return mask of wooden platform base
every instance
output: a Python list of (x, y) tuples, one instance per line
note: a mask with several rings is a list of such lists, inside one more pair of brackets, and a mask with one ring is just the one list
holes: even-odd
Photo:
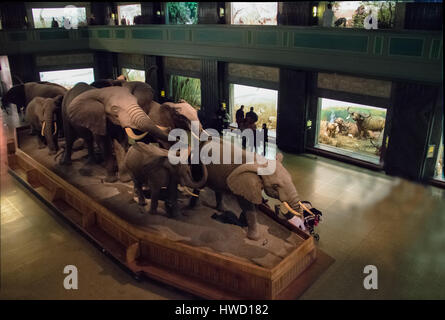
[(277, 221), (298, 234), (304, 241), (275, 267), (268, 269), (243, 260), (216, 253), (209, 250), (170, 240), (157, 234), (142, 231), (135, 226), (120, 218), (28, 155), (17, 147), (17, 138), (8, 140), (8, 163), (13, 175), (26, 186), (54, 207), (62, 215), (112, 256), (136, 274), (142, 273), (152, 278), (207, 299), (295, 299), (314, 282), (313, 281), (334, 261), (323, 253), (317, 261), (318, 254), (312, 237), (277, 218), (273, 212), (265, 206), (260, 209)]

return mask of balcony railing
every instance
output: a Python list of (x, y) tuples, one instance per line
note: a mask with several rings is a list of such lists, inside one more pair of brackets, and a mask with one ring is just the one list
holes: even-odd
[(136, 26), (91, 26), (75, 30), (51, 29), (0, 31), (0, 54), (35, 53), (53, 51), (92, 50), (104, 50), (118, 52), (187, 57), (249, 63), (367, 75), (377, 77), (407, 79), (437, 83), (442, 81), (442, 67), (443, 53), (442, 32), (422, 31), (375, 30), (285, 26), (244, 26), (222, 25), (140, 25)]

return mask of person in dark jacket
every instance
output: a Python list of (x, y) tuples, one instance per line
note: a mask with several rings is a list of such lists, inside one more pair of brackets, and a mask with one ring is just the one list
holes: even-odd
[(220, 104), (220, 108), (216, 113), (216, 129), (222, 136), (223, 130), (228, 128), (230, 123), (230, 119), (226, 109), (225, 108), (223, 103)]
[(235, 115), (237, 125), (240, 130), (242, 130), (244, 123), (245, 118), (244, 111), (244, 105), (240, 105), (242, 106), (236, 111), (236, 117)]
[(54, 17), (52, 18), (51, 27), (54, 28), (58, 28), (59, 26), (58, 22), (56, 21)]

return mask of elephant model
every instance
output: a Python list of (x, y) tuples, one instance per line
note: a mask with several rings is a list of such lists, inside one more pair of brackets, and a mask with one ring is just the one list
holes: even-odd
[(32, 133), (36, 133), (38, 138), (39, 147), (43, 148), (45, 143), (48, 146), (50, 155), (55, 154), (58, 150), (58, 137), (57, 133), (58, 128), (57, 123), (59, 119), (63, 96), (60, 95), (54, 98), (48, 98), (36, 97), (27, 105), (25, 117), (26, 121), (30, 124)]
[(154, 91), (152, 87), (148, 84), (144, 82), (138, 81), (112, 80), (114, 79), (100, 79), (102, 80), (97, 80), (90, 85), (97, 88), (101, 88), (113, 86), (118, 86), (126, 88), (137, 98), (138, 103), (144, 110), (148, 115), (150, 108), (150, 103), (152, 102), (154, 95)]
[(94, 160), (93, 137), (96, 138), (103, 151), (107, 173), (106, 182), (113, 182), (117, 180), (115, 159), (113, 155), (112, 144), (112, 139), (117, 139), (121, 144), (127, 141), (125, 133), (134, 140), (138, 140), (144, 137), (149, 133), (152, 139), (157, 139), (168, 142), (168, 134), (155, 124), (147, 115), (138, 104), (136, 99), (127, 88), (119, 87), (109, 87), (97, 89), (84, 83), (79, 83), (70, 90), (64, 100), (62, 107), (66, 144), (65, 156), (61, 159), (61, 164), (69, 165), (71, 161), (72, 145), (77, 137), (82, 137), (87, 142), (90, 161)]
[[(257, 219), (256, 206), (262, 203), (262, 189), (270, 197), (280, 200), (289, 211), (296, 214), (302, 214), (302, 209), (299, 204), (300, 198), (289, 173), (282, 164), (282, 155), (278, 154), (275, 160), (267, 160), (263, 157), (255, 153), (248, 151), (242, 149), (232, 143), (213, 137), (211, 141), (202, 144), (202, 146), (213, 152), (219, 149), (220, 164), (211, 163), (206, 165), (208, 171), (207, 186), (215, 191), (217, 206), (218, 211), (224, 211), (222, 200), (222, 194), (227, 193), (235, 195), (242, 210), (241, 214), (245, 216), (248, 226), (247, 238), (257, 241), (260, 237), (257, 225)], [(266, 167), (274, 161), (275, 171), (269, 175), (259, 175), (258, 169)], [(231, 164), (223, 164), (223, 149), (231, 150)], [(242, 164), (235, 164), (234, 157), (235, 152), (242, 155)], [(249, 163), (245, 160), (250, 158), (254, 159), (253, 163)], [(192, 199), (190, 205), (192, 208), (196, 200)], [(224, 146), (224, 144), (229, 144), (229, 146)]]
[[(22, 110), (24, 110), (31, 100), (36, 97), (53, 98), (60, 95), (64, 96), (67, 91), (67, 89), (57, 84), (48, 82), (30, 82), (26, 83), (13, 86), (2, 98), (2, 103), (5, 105), (12, 103), (16, 104), (17, 108), (17, 112), (20, 116)], [(63, 123), (59, 123), (60, 127)]]
[[(124, 164), (129, 171), (134, 183), (135, 194), (138, 198), (138, 204), (142, 206), (145, 205), (145, 199), (142, 188), (143, 185), (148, 185), (151, 192), (151, 200), (150, 213), (155, 215), (162, 186), (167, 188), (168, 197), (166, 203), (166, 208), (170, 215), (174, 216), (178, 214), (177, 197), (177, 184), (196, 189), (203, 187), (207, 179), (207, 169), (205, 165), (191, 165), (181, 164), (173, 165), (169, 162), (168, 155), (168, 150), (158, 147), (153, 144), (146, 144), (137, 142), (130, 147), (124, 158)], [(199, 176), (198, 181), (193, 178), (197, 175)]]

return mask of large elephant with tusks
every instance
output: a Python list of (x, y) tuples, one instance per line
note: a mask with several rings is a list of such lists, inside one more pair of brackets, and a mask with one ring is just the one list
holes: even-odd
[(88, 144), (89, 161), (94, 161), (93, 138), (97, 140), (104, 154), (105, 166), (107, 170), (106, 182), (113, 182), (117, 180), (117, 166), (112, 146), (113, 139), (123, 143), (127, 141), (126, 134), (135, 140), (148, 134), (154, 139), (158, 139), (162, 141), (168, 141), (168, 134), (153, 122), (138, 104), (137, 99), (127, 88), (119, 87), (109, 87), (97, 89), (84, 83), (79, 83), (69, 91), (63, 102), (62, 109), (64, 124), (66, 144), (64, 156), (61, 160), (61, 164), (67, 165), (71, 164), (71, 156), (73, 143), (77, 137), (82, 137)]

